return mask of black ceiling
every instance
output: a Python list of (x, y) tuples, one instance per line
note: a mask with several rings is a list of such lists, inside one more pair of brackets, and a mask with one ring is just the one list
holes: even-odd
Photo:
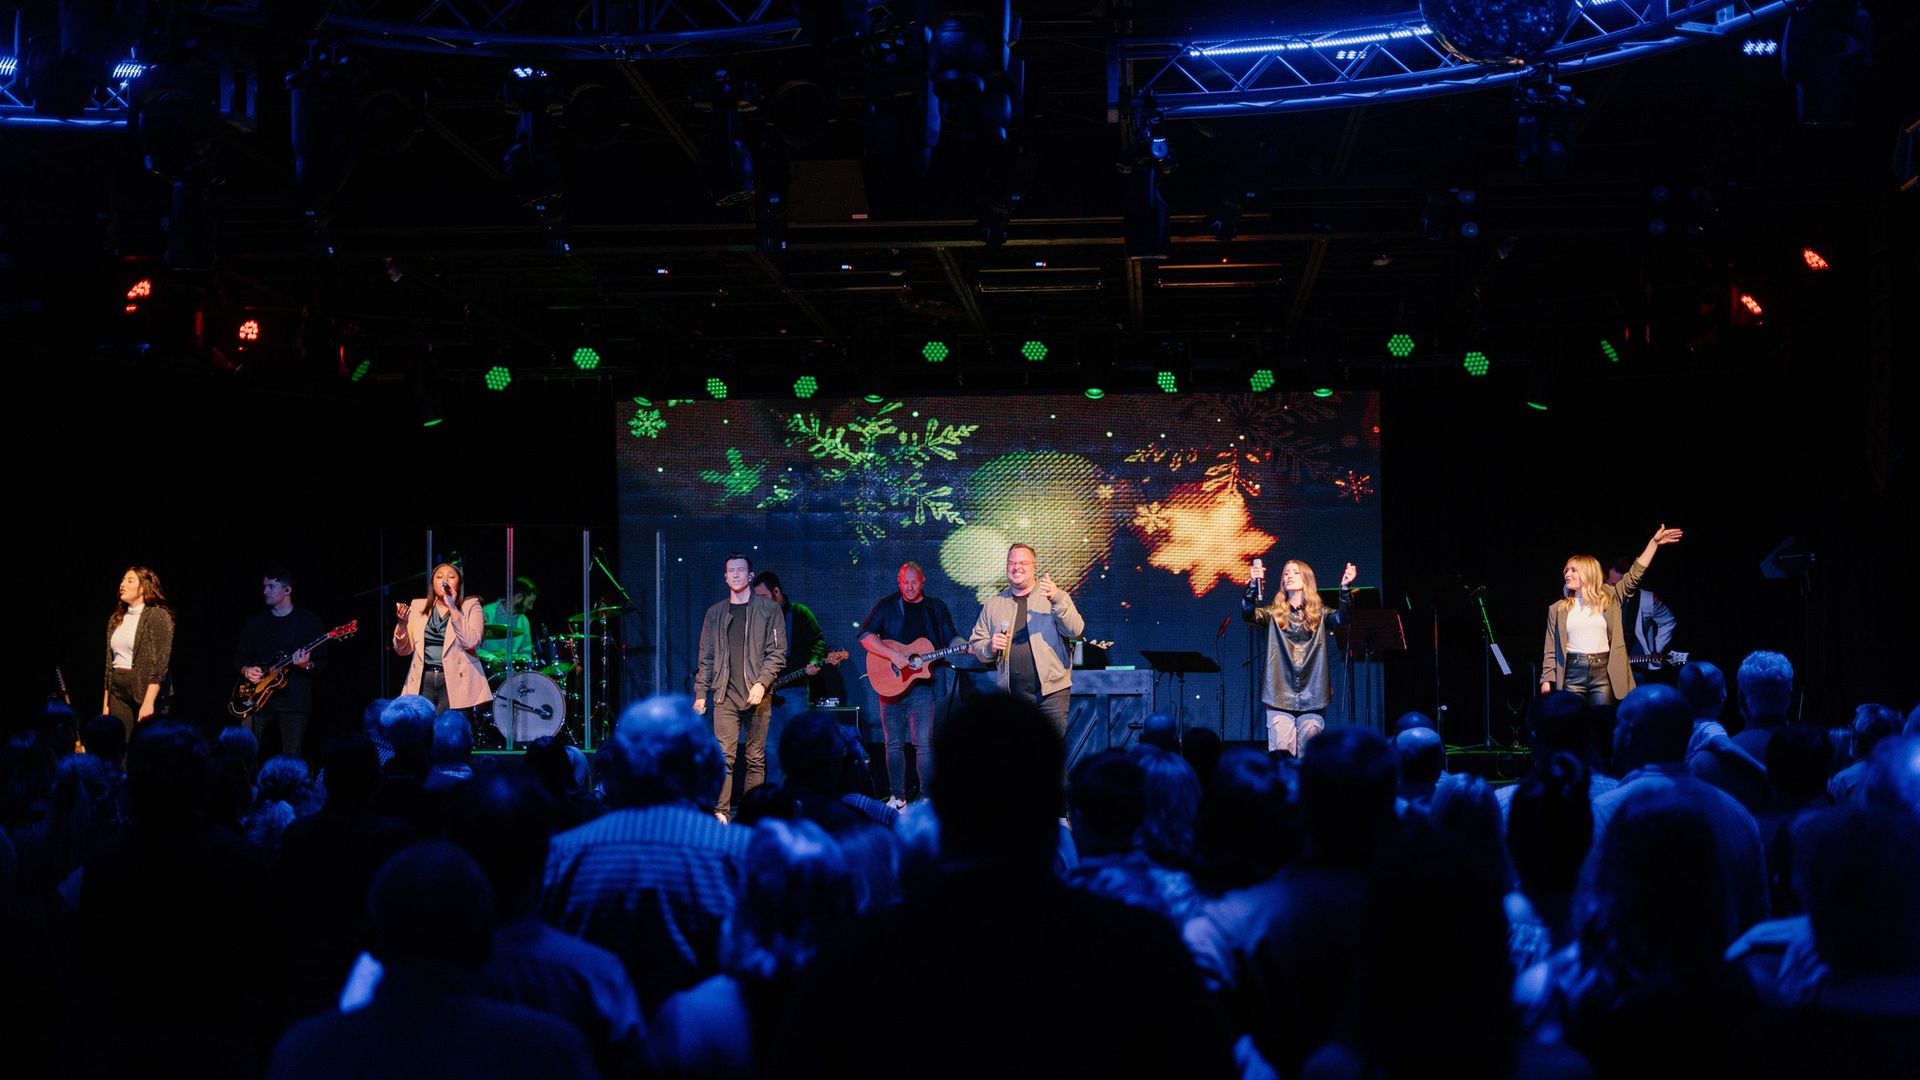
[[(506, 362), (519, 380), (577, 377), (572, 350), (592, 344), (607, 374), (671, 393), (673, 376), (725, 364), (747, 387), (784, 385), (798, 367), (848, 382), (918, 358), (923, 341), (947, 341), (953, 356), (926, 376), (948, 385), (1018, 378), (1041, 385), (1123, 381), (1171, 364), (1187, 372), (1301, 371), (1314, 360), (1367, 368), (1389, 362), (1387, 336), (1407, 331), (1417, 348), (1402, 364), (1454, 373), (1463, 349), (1483, 348), (1504, 364), (1591, 351), (1595, 340), (1693, 353), (1737, 321), (1729, 289), (1765, 292), (1776, 322), (1819, 291), (1801, 263), (1802, 246), (1818, 247), (1843, 271), (1877, 247), (1893, 197), (1888, 161), (1903, 108), (1892, 63), (1882, 64), (1851, 128), (1802, 128), (1777, 64), (1752, 60), (1723, 40), (1572, 78), (1583, 100), (1565, 178), (1547, 180), (1516, 167), (1514, 103), (1504, 91), (1300, 114), (1167, 124), (1178, 167), (1163, 182), (1171, 217), (1165, 260), (1129, 259), (1121, 129), (1107, 118), (1107, 37), (1140, 21), (1030, 14), (1020, 48), (1029, 77), (1013, 154), (981, 140), (941, 148), (924, 181), (888, 180), (864, 149), (866, 93), (849, 65), (810, 47), (688, 60), (546, 62), (560, 133), (561, 199), (542, 221), (501, 170), (517, 124), (510, 60), (354, 50), (357, 97), (397, 93), (419, 134), (396, 152), (369, 144), (329, 205), (330, 229), (318, 235), (301, 211), (280, 74), (298, 55), (231, 26), (209, 32), (262, 67), (254, 130), (223, 128), (216, 158), (217, 267), (206, 273), (165, 267), (169, 183), (142, 168), (133, 132), (0, 127), (0, 219), (13, 329), (41, 346), (86, 343), (172, 363), (212, 362), (226, 322), (254, 314), (267, 330), (252, 359), (324, 380), (369, 359), (374, 379), (395, 377), (426, 349), (455, 377)], [(767, 125), (792, 129), (786, 251), (769, 253), (747, 202), (719, 207), (697, 163), (712, 117), (700, 99), (718, 64), (760, 93), (741, 137), (761, 145), (760, 168), (780, 167)], [(977, 224), (1010, 172), (1029, 177), (1001, 245), (982, 245)], [(779, 87), (820, 86), (830, 123), (777, 118)], [(1215, 240), (1208, 221), (1231, 192), (1248, 192), (1233, 241)], [(1883, 58), (1914, 44), (1909, 11), (1879, 26)], [(155, 296), (137, 316), (123, 317), (120, 292), (141, 276), (155, 280)], [(210, 312), (207, 342), (191, 340), (190, 312)], [(1049, 344), (1043, 365), (1020, 358), (1027, 339)], [(1648, 231), (1653, 216), (1672, 219), (1665, 236)], [(365, 120), (368, 143), (393, 134)]]

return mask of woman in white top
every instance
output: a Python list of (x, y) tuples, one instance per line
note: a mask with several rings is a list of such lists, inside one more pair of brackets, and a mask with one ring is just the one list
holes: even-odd
[(1684, 531), (1660, 526), (1622, 579), (1610, 585), (1598, 560), (1590, 555), (1572, 555), (1563, 566), (1563, 598), (1550, 605), (1545, 636), (1540, 689), (1543, 694), (1562, 689), (1581, 695), (1590, 706), (1613, 706), (1635, 687), (1629, 662), (1631, 638), (1624, 632), (1621, 615), (1624, 602), (1632, 595), (1659, 547), (1680, 541)]
[(145, 566), (128, 567), (119, 585), (118, 602), (108, 622), (102, 714), (118, 718), (130, 739), (136, 721), (144, 721), (160, 711), (162, 690), (169, 671), (174, 621), (158, 576)]

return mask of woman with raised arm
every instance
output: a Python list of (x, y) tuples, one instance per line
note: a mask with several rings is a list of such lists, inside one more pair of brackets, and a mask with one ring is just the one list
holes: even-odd
[(1621, 623), (1624, 603), (1633, 594), (1659, 547), (1680, 541), (1684, 531), (1661, 525), (1624, 575), (1610, 586), (1598, 560), (1590, 555), (1569, 556), (1562, 570), (1564, 596), (1549, 607), (1543, 652), (1540, 690), (1543, 694), (1563, 689), (1579, 694), (1590, 706), (1614, 706), (1635, 687), (1630, 664), (1631, 640)]
[(145, 566), (128, 567), (120, 581), (117, 604), (107, 624), (106, 666), (102, 713), (119, 719), (129, 739), (137, 722), (143, 722), (160, 710), (163, 688), (169, 673), (174, 627), (173, 615), (157, 575)]
[(463, 575), (452, 563), (441, 563), (432, 570), (430, 596), (396, 604), (396, 623), (391, 642), (396, 655), (413, 656), (401, 694), (419, 694), (434, 702), (436, 712), (470, 709), (491, 700), (491, 691), (483, 669), (473, 653), (482, 644), (486, 621), (480, 599), (464, 594)]
[(1256, 597), (1264, 585), (1265, 570), (1256, 559), (1250, 581), (1242, 602), (1244, 619), (1251, 624), (1268, 626), (1268, 647), (1262, 699), (1265, 708), (1269, 750), (1284, 750), (1297, 757), (1305, 743), (1325, 727), (1324, 715), (1331, 702), (1333, 645), (1330, 627), (1345, 623), (1350, 604), (1349, 587), (1358, 575), (1354, 563), (1346, 563), (1341, 579), (1339, 608), (1329, 613), (1321, 602), (1313, 569), (1300, 560), (1288, 560), (1282, 567), (1280, 586), (1271, 601), (1262, 605)]

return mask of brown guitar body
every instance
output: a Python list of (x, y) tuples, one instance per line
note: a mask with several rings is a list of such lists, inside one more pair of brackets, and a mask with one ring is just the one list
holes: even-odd
[(947, 656), (969, 651), (969, 646), (964, 644), (936, 651), (931, 642), (922, 636), (909, 644), (883, 639), (883, 643), (921, 661), (917, 666), (896, 667), (884, 656), (869, 651), (867, 658), (867, 673), (870, 684), (875, 692), (883, 697), (892, 698), (904, 693), (918, 680), (930, 679), (933, 673), (932, 662)]

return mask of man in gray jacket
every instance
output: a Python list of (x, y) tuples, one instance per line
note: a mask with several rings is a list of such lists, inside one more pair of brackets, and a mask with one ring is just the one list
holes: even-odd
[(725, 559), (725, 579), (730, 597), (708, 608), (702, 624), (693, 706), (696, 713), (706, 713), (708, 698), (712, 698), (714, 731), (726, 762), (726, 775), (714, 811), (722, 821), (727, 820), (732, 788), (732, 771), (743, 729), (745, 734), (745, 790), (751, 790), (765, 780), (766, 746), (772, 703), (766, 691), (784, 666), (787, 651), (782, 610), (776, 602), (751, 591), (752, 563), (748, 557), (735, 553)]
[(1070, 596), (1047, 575), (1039, 575), (1034, 547), (1018, 542), (1010, 547), (1006, 558), (1009, 587), (986, 601), (968, 640), (974, 655), (982, 661), (995, 663), (998, 688), (1018, 698), (1035, 703), (1064, 740), (1068, 725), (1072, 657), (1066, 639), (1083, 636), (1085, 625)]

